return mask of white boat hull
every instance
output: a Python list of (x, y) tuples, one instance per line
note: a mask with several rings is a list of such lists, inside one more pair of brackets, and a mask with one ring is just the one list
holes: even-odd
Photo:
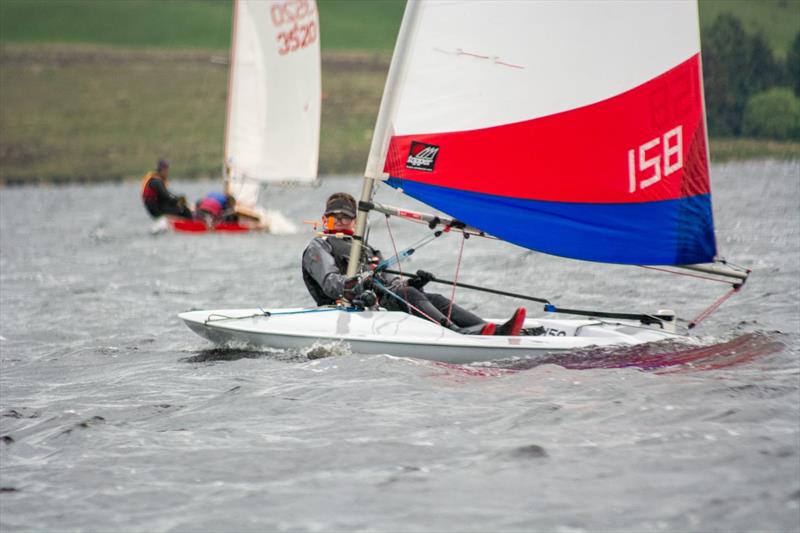
[(336, 343), (345, 344), (353, 353), (372, 354), (387, 354), (400, 357), (411, 357), (457, 364), (513, 358), (533, 358), (549, 353), (580, 349), (592, 346), (633, 345), (680, 337), (676, 334), (627, 322), (605, 322), (597, 320), (527, 319), (524, 327), (542, 326), (546, 331), (543, 335), (518, 337), (461, 335), (431, 322), (402, 312), (380, 311), (356, 311), (333, 307), (327, 308), (251, 309), (232, 309), (184, 312), (178, 316), (197, 334), (217, 344), (242, 343), (253, 346), (302, 351), (316, 346)]

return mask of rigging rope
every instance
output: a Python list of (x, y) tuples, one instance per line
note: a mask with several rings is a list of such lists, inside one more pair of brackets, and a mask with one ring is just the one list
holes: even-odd
[(397, 253), (393, 256), (382, 261), (373, 269), (378, 272), (385, 270), (392, 265), (397, 264), (402, 260), (413, 254), (419, 248), (429, 243), (434, 239), (438, 237), (442, 234), (442, 231), (437, 231), (421, 239), (412, 245)]
[(688, 329), (692, 329), (716, 310), (728, 299), (734, 294), (740, 291), (742, 287), (741, 285), (737, 285), (717, 299), (717, 300), (688, 324)]
[(455, 298), (456, 291), (457, 285), (463, 254), (464, 247), (467, 236), (466, 233), (462, 233), (462, 239), (458, 257), (454, 279), (452, 287), (450, 302), (447, 315), (448, 321), (450, 321)]
[[(396, 242), (393, 235), (389, 221), (390, 215), (385, 214), (388, 235), (389, 235), (394, 254), (392, 257), (383, 261), (375, 268), (374, 273), (386, 270), (388, 266), (396, 263), (398, 267), (398, 274), (403, 277), (404, 275), (401, 265), (401, 260), (407, 257), (420, 247), (431, 242), (435, 238), (441, 235), (443, 231), (437, 231), (420, 240), (413, 245), (398, 253)], [(394, 297), (403, 303), (410, 309), (415, 311), (420, 315), (437, 324), (442, 325), (436, 320), (408, 301), (408, 287), (404, 282), (403, 287), (405, 298), (397, 294), (390, 290), (377, 279), (377, 277), (373, 276), (373, 282), (381, 291)], [(462, 232), (462, 241), (456, 268), (456, 278), (453, 283), (453, 289), (447, 315), (447, 321), (451, 323), (451, 317), (458, 276), (462, 259), (464, 245), (467, 235)], [(443, 232), (449, 232), (449, 225)]]
[(353, 312), (362, 311), (355, 307), (340, 307), (331, 307), (310, 309), (306, 309), (295, 311), (291, 311), (277, 312), (264, 310), (262, 307), (258, 309), (262, 312), (244, 316), (228, 316), (214, 313), (209, 315), (204, 322), (206, 324), (213, 322), (225, 320), (237, 320), (260, 317), (264, 317), (299, 314), (328, 312), (337, 311)]
[[(385, 218), (387, 229), (393, 249), (394, 253), (394, 257), (400, 257), (397, 249), (396, 243), (391, 230), (391, 226), (389, 222), (390, 217), (386, 213)], [(399, 259), (397, 262), (397, 266), (401, 276), (403, 275), (402, 267)], [(407, 299), (407, 286), (404, 284), (403, 286), (405, 290), (405, 295)]]
[(384, 285), (376, 278), (373, 278), (373, 284), (378, 287), (381, 291), (394, 297), (404, 304), (410, 309), (416, 311), (420, 315), (425, 318), (438, 325), (443, 326), (440, 322), (436, 320), (424, 312), (420, 309), (413, 305), (407, 300), (403, 298), (399, 295), (390, 290)]

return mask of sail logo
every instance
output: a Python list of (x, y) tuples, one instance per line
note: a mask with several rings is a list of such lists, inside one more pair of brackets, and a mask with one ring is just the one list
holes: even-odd
[(436, 159), (439, 153), (440, 147), (412, 140), (406, 164), (406, 168), (414, 170), (421, 170), (429, 172), (433, 172)]

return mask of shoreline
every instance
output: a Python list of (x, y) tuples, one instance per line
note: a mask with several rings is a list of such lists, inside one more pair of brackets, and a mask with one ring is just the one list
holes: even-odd
[[(27, 187), (35, 188), (64, 187), (76, 185), (107, 185), (137, 183), (141, 181), (141, 177), (127, 176), (118, 176), (101, 180), (82, 177), (73, 178), (69, 177), (60, 177), (46, 179), (26, 178), (21, 179), (7, 178), (0, 178), (0, 191), (7, 188), (11, 189)], [(714, 166), (742, 163), (754, 163), (774, 161), (790, 163), (800, 163), (800, 156), (789, 157), (754, 156), (753, 157), (733, 158), (722, 160), (711, 161), (712, 173)], [(216, 177), (208, 175), (199, 175), (197, 176), (176, 176), (169, 179), (174, 182), (200, 182), (205, 181), (213, 183), (221, 182), (222, 176)], [(331, 180), (346, 179), (361, 176), (358, 172), (321, 175), (320, 180)], [(142, 176), (146, 173), (142, 171)]]

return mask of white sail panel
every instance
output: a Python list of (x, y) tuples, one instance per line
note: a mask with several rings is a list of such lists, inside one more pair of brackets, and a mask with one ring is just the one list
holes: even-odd
[(321, 95), (318, 11), (314, 0), (272, 1), (256, 0), (238, 0), (235, 5), (229, 85), (225, 157), (226, 173), (231, 182), (232, 192), (241, 203), (256, 203), (250, 197), (257, 192), (260, 183), (289, 181), (312, 182), (317, 178)]
[[(395, 106), (381, 111), (390, 114), (383, 136), (412, 133), (468, 130), (512, 123), (553, 114), (604, 100), (647, 81), (698, 53), (700, 49), (696, 4), (685, 0), (648, 2), (644, 1), (468, 1), (444, 0), (425, 2), (410, 1), (408, 8), (418, 10), (411, 28), (400, 29), (411, 34), (403, 65), (392, 65), (400, 79), (393, 90), (398, 92)], [(369, 176), (378, 177), (381, 168), (370, 171)]]

